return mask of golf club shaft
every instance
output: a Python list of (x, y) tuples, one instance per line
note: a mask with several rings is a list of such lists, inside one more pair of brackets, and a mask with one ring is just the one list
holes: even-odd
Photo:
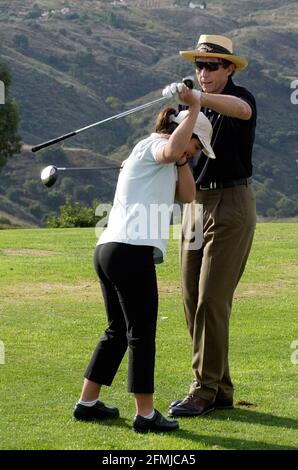
[(89, 125), (77, 130), (60, 136), (32, 147), (32, 152), (36, 152), (42, 149), (64, 140), (74, 136), (91, 128), (113, 120), (121, 118), (138, 111), (152, 106), (157, 103), (169, 99), (166, 97), (162, 97), (131, 109), (110, 117)]
[(76, 167), (60, 167), (56, 169), (59, 171), (83, 171), (98, 170), (102, 171), (109, 170), (118, 170), (122, 167), (118, 166), (116, 167), (87, 167), (89, 168), (82, 167), (84, 168)]

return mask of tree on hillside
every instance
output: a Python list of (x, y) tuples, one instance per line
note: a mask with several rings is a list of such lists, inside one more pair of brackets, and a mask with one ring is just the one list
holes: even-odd
[(15, 36), (14, 34), (13, 43), (14, 47), (18, 50), (24, 50), (28, 49), (29, 45), (29, 41), (26, 35), (22, 34), (16, 34)]
[(21, 140), (18, 134), (18, 127), (20, 119), (18, 104), (12, 100), (8, 99), (8, 91), (11, 81), (11, 75), (6, 65), (0, 63), (0, 80), (4, 83), (5, 89), (5, 104), (0, 104), (0, 170), (6, 163), (7, 159), (20, 151), (21, 145)]

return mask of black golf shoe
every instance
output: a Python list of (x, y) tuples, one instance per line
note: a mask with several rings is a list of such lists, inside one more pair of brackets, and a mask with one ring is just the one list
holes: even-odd
[(91, 407), (88, 407), (78, 403), (76, 405), (73, 412), (73, 417), (78, 420), (90, 421), (99, 420), (110, 419), (119, 417), (119, 412), (118, 408), (114, 407), (106, 406), (102, 401), (97, 401), (95, 405)]
[(146, 433), (150, 431), (155, 432), (169, 432), (177, 430), (179, 427), (178, 421), (172, 419), (168, 420), (159, 412), (155, 409), (155, 416), (151, 419), (147, 419), (139, 415), (136, 416), (133, 422), (133, 431), (140, 433)]

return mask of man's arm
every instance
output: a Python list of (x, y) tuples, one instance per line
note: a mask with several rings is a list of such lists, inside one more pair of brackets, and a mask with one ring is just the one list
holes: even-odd
[(249, 120), (252, 115), (252, 110), (250, 105), (245, 101), (240, 98), (233, 96), (229, 95), (215, 94), (201, 93), (201, 106), (209, 108), (220, 114), (225, 115), (229, 117), (237, 118), (243, 120)]

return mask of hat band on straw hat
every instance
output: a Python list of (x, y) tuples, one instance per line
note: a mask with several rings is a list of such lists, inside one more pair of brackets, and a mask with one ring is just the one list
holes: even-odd
[(197, 46), (197, 51), (200, 52), (226, 54), (232, 55), (231, 51), (217, 44), (209, 43), (199, 43)]

